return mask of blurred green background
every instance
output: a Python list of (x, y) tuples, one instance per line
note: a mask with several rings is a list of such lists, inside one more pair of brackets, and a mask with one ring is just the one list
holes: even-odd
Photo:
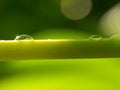
[[(0, 0), (0, 40), (14, 40), (17, 35), (26, 34), (30, 35), (36, 39), (78, 39), (89, 38), (91, 35), (98, 34), (104, 37), (107, 37), (111, 35), (120, 33), (120, 25), (116, 24), (120, 22), (120, 9), (119, 0)], [(120, 90), (120, 58), (114, 59), (102, 59), (96, 58), (98, 59), (83, 59), (71, 60), (73, 59), (65, 60), (38, 60), (4, 61), (0, 61), (0, 90)], [(106, 13), (110, 10), (110, 14)]]

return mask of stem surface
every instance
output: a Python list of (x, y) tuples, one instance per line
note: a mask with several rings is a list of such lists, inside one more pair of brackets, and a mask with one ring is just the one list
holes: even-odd
[(88, 58), (119, 58), (120, 56), (120, 41), (118, 40), (90, 40), (84, 39), (86, 40), (23, 40), (17, 41), (13, 40), (5, 41), (0, 41), (0, 60), (15, 60), (22, 59), (26, 60), (36, 59), (71, 59)]

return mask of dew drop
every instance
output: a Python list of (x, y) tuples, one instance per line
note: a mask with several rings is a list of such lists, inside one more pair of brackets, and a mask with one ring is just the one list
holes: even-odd
[(111, 37), (110, 36), (110, 40), (120, 40), (120, 34), (116, 34)]
[(16, 36), (15, 40), (34, 40), (30, 35), (22, 34), (24, 35), (20, 35)]
[(93, 36), (89, 37), (89, 40), (101, 40), (103, 38), (99, 35), (91, 35)]

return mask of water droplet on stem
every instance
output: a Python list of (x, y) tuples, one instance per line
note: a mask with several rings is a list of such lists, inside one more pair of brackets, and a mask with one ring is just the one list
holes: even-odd
[(116, 34), (111, 37), (109, 38), (112, 40), (120, 40), (120, 34)]
[(103, 38), (99, 35), (93, 35), (88, 39), (91, 40), (101, 40)]
[(15, 40), (34, 40), (30, 35), (22, 34), (24, 35), (20, 35), (16, 36)]

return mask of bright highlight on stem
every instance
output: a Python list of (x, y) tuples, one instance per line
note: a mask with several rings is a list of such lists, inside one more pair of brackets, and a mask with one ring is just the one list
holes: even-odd
[(25, 59), (23, 60), (40, 59), (71, 59), (88, 58), (116, 58), (120, 57), (120, 40), (111, 40), (107, 39), (95, 40), (83, 39), (85, 40), (19, 40), (21, 41), (17, 40), (5, 41), (0, 41), (0, 60), (20, 60)]

